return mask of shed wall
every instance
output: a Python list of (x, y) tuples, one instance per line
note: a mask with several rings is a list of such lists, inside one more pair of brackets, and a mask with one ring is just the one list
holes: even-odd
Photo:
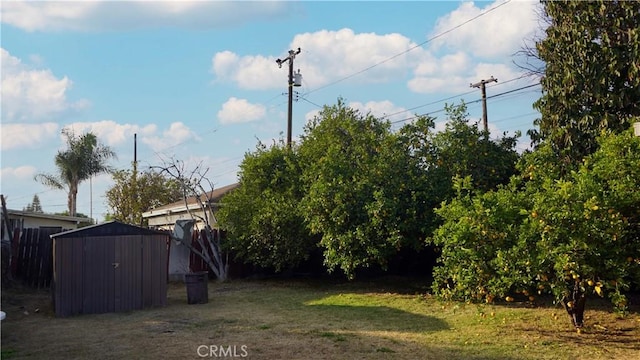
[(63, 316), (82, 314), (128, 311), (145, 307), (166, 305), (166, 285), (167, 237), (163, 235), (126, 235), (124, 236), (100, 236), (54, 239), (54, 275), (55, 287), (54, 298), (56, 315)]

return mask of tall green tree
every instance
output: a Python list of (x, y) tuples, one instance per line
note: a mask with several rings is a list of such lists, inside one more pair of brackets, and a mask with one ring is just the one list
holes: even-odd
[(582, 158), (596, 150), (596, 139), (602, 130), (620, 132), (630, 128), (630, 118), (640, 115), (640, 2), (636, 1), (542, 1), (544, 13), (549, 25), (546, 30), (546, 37), (536, 44), (537, 56), (546, 63), (544, 74), (541, 80), (543, 95), (534, 105), (542, 114), (536, 122), (540, 130), (530, 132), (534, 141), (549, 140), (555, 152), (566, 166), (580, 162)]
[(244, 261), (255, 265), (280, 271), (294, 267), (309, 258), (310, 253), (317, 247), (317, 238), (311, 235), (307, 227), (300, 205), (303, 194), (300, 163), (295, 147), (290, 148), (281, 141), (269, 147), (259, 142), (255, 151), (246, 154), (240, 167), (239, 180), (239, 188), (222, 198), (222, 205), (218, 213), (218, 219), (223, 229), (227, 230), (227, 246), (231, 252)]
[(182, 191), (180, 183), (177, 180), (167, 177), (160, 173), (152, 170), (148, 170), (138, 174), (135, 165), (132, 170), (118, 170), (111, 173), (114, 185), (106, 191), (107, 203), (110, 209), (109, 214), (109, 218), (136, 225), (145, 225), (142, 217), (142, 213), (156, 207), (178, 201), (182, 199)]
[(35, 194), (31, 203), (27, 205), (24, 209), (24, 211), (32, 212), (43, 213), (43, 211), (40, 200), (37, 194)]
[(116, 156), (114, 151), (109, 147), (98, 142), (97, 136), (90, 132), (76, 136), (72, 130), (65, 128), (62, 133), (66, 139), (67, 149), (58, 151), (54, 159), (56, 167), (58, 168), (58, 174), (53, 174), (39, 173), (33, 178), (38, 182), (55, 189), (66, 190), (68, 195), (68, 209), (70, 217), (76, 215), (77, 196), (78, 188), (80, 183), (89, 179), (93, 176), (110, 171), (108, 161)]

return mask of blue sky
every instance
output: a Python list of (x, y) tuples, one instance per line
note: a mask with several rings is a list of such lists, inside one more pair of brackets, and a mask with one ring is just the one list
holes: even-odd
[[(90, 130), (119, 155), (110, 165), (120, 169), (130, 168), (133, 157), (133, 138), (136, 133), (139, 167), (159, 166), (172, 156), (192, 166), (201, 163), (209, 169), (210, 178), (218, 187), (233, 183), (244, 154), (255, 149), (258, 140), (268, 143), (286, 136), (288, 63), (280, 69), (274, 60), (288, 56), (288, 50), (302, 48), (293, 65), (304, 76), (293, 106), (293, 141), (322, 105), (334, 105), (340, 97), (353, 107), (378, 116), (388, 116), (396, 130), (416, 114), (431, 113), (443, 122), (443, 104), (466, 100), (473, 121), (482, 117), (479, 91), (468, 85), (493, 76), (499, 80), (486, 86), (488, 96), (514, 91), (488, 100), (489, 125), (492, 135), (530, 129), (537, 114), (531, 104), (540, 97), (540, 86), (517, 90), (536, 83), (514, 65), (514, 53), (520, 49), (524, 41), (541, 32), (537, 14), (537, 1), (499, 0), (482, 2), (450, 1), (345, 2), (297, 1), (272, 2), (260, 1), (129, 1), (41, 2), (3, 1), (1, 5), (2, 106), (1, 111), (1, 189), (11, 209), (23, 209), (37, 193), (46, 213), (66, 210), (66, 192), (48, 188), (32, 180), (36, 173), (55, 173), (54, 156), (65, 144), (60, 131), (68, 126), (79, 134)], [(101, 221), (108, 210), (103, 193), (112, 185), (110, 175), (101, 175), (79, 187), (77, 210)], [(524, 135), (519, 148), (527, 148), (529, 141)]]

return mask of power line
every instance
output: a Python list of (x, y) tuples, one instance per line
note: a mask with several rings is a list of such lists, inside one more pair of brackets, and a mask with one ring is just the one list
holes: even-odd
[(532, 84), (515, 89), (514, 89), (497, 94), (490, 96), (487, 97), (487, 99), (489, 99), (504, 95), (518, 91), (536, 86), (540, 86), (539, 82), (534, 84)]
[[(476, 92), (475, 90), (471, 90), (466, 92), (441, 99), (428, 103), (420, 105), (407, 109), (399, 111), (395, 113), (385, 115), (381, 117), (382, 119), (387, 118), (423, 107), (437, 104), (471, 94)], [(518, 77), (508, 80), (504, 82), (493, 85), (492, 87), (508, 84), (509, 83), (523, 78), (526, 76), (522, 76)], [(465, 104), (469, 105), (481, 101), (478, 99)], [(533, 85), (539, 85), (538, 83)], [(496, 96), (494, 96), (488, 98), (492, 98)]]
[[(443, 108), (430, 112), (421, 114), (398, 120), (391, 122), (391, 124), (394, 124), (411, 120), (421, 116), (430, 116), (437, 113), (445, 111), (445, 108)], [(532, 84), (515, 89), (507, 91), (487, 97), (487, 99), (494, 98), (508, 94), (512, 93), (535, 86), (541, 85), (537, 83), (536, 84)], [(481, 98), (468, 102), (464, 103), (467, 105), (481, 102), (482, 100)], [(433, 103), (439, 103), (439, 101)]]
[(512, 116), (492, 121), (493, 124), (500, 123), (509, 120), (517, 119), (520, 118), (534, 115), (539, 114), (536, 112), (532, 112), (528, 113), (519, 115)]
[(306, 95), (334, 85), (343, 81), (349, 79), (372, 69), (380, 65), (388, 62), (398, 57), (423, 46), (424, 45), (449, 33), (491, 12), (505, 5), (512, 0), (508, 0), (500, 4), (469, 19), (463, 22), (456, 26), (434, 36), (404, 51), (372, 65), (366, 68), (349, 75), (325, 85), (309, 91)]
[[(389, 118), (393, 116), (408, 112), (424, 107), (441, 103), (447, 101), (462, 97), (476, 92), (475, 90), (471, 90), (463, 93), (454, 95), (449, 97), (437, 100), (424, 104), (419, 105), (414, 107), (398, 111), (394, 113), (382, 115), (381, 119)], [(492, 85), (487, 87), (501, 86), (521, 79), (527, 77), (527, 75), (521, 75), (521, 76), (514, 78), (508, 80), (503, 82)], [(322, 108), (322, 106), (312, 102), (303, 96), (309, 93), (304, 93), (300, 98), (319, 108)], [(471, 104), (470, 102), (466, 104)]]
[(309, 100), (304, 97), (300, 96), (300, 100), (301, 99), (319, 108), (321, 108), (324, 106), (321, 106)]

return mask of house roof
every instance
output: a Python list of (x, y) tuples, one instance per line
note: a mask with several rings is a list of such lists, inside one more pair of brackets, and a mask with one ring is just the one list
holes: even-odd
[[(197, 197), (189, 197), (186, 201), (182, 200), (155, 208), (143, 213), (143, 218), (145, 218), (162, 215), (173, 212), (177, 212), (186, 211), (188, 205), (189, 209), (199, 208)], [(209, 205), (214, 205), (218, 203), (224, 195), (239, 187), (239, 183), (232, 184), (217, 188), (200, 196), (200, 198), (207, 207), (207, 198), (211, 199)]]
[(50, 219), (62, 221), (66, 221), (72, 223), (92, 222), (92, 219), (81, 217), (51, 214), (43, 213), (28, 211), (15, 210), (7, 209), (7, 215), (15, 217), (25, 217), (46, 219)]
[(135, 235), (169, 235), (165, 233), (115, 221), (111, 221), (103, 223), (85, 227), (78, 229), (53, 234), (49, 237), (58, 239), (61, 238), (73, 238), (89, 236), (112, 236)]

